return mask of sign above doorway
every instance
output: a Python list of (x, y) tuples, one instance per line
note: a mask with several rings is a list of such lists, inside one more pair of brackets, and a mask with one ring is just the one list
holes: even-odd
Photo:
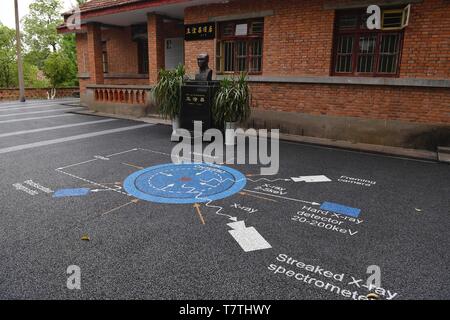
[(185, 25), (185, 41), (205, 40), (209, 40), (214, 39), (216, 34), (216, 30), (215, 23), (213, 22), (206, 22), (208, 23), (195, 24)]

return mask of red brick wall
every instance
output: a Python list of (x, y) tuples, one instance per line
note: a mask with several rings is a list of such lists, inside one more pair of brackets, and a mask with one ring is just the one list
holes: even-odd
[[(137, 43), (132, 40), (131, 27), (113, 28), (102, 30), (102, 40), (106, 42), (108, 59), (109, 75), (122, 74), (138, 75), (138, 50)], [(164, 22), (162, 17), (158, 17), (158, 22), (160, 30), (157, 41), (158, 45), (149, 41), (149, 58), (156, 56), (158, 61), (150, 60), (150, 71), (159, 69), (164, 67), (164, 38), (184, 37), (184, 28), (183, 23), (174, 21)], [(87, 34), (77, 34), (77, 61), (80, 74), (89, 74), (90, 78), (80, 78), (80, 89), (83, 94), (87, 85), (95, 82), (90, 74), (89, 47)], [(149, 84), (150, 79), (136, 79), (128, 77), (118, 78), (109, 78), (106, 74), (103, 84), (120, 85), (145, 85)], [(155, 36), (154, 24), (150, 29), (150, 37)], [(156, 81), (156, 76), (154, 75), (153, 83)]]
[(88, 29), (87, 40), (87, 50), (89, 58), (89, 73), (91, 81), (94, 83), (100, 84), (104, 82), (103, 66), (102, 59), (102, 32), (100, 24), (88, 24), (87, 29)]
[[(209, 17), (241, 14), (257, 11), (274, 10), (275, 15), (266, 17), (264, 22), (265, 24), (263, 60), (263, 75), (329, 75), (331, 57), (334, 14), (334, 10), (323, 10), (323, 1), (311, 0), (300, 1), (296, 0), (275, 1), (271, 0), (245, 0), (221, 4), (186, 8), (185, 15), (185, 24), (207, 22)], [(215, 67), (215, 50), (214, 41), (198, 41), (186, 42), (186, 62), (188, 73), (194, 73), (197, 69), (195, 57), (202, 52), (208, 52), (211, 58), (211, 66)]]
[[(274, 15), (265, 18), (265, 27), (263, 59), (263, 76), (329, 76), (332, 58), (334, 10), (324, 10), (324, 2), (337, 3), (330, 0), (240, 0), (223, 4), (207, 5), (185, 9), (185, 24), (206, 22), (211, 17), (248, 13), (273, 9)], [(338, 116), (350, 116), (375, 119), (399, 120), (423, 123), (450, 123), (450, 89), (351, 85), (251, 83), (254, 95), (255, 107), (269, 110), (292, 111), (310, 114)], [(423, 3), (413, 4), (409, 27), (405, 29), (404, 44), (399, 77), (407, 78), (450, 79), (450, 0), (424, 0)], [(105, 84), (144, 84), (156, 82), (156, 71), (164, 64), (164, 51), (163, 38), (182, 36), (183, 29), (173, 24), (158, 24), (162, 34), (156, 32), (157, 21), (148, 19), (152, 26), (149, 31), (150, 38), (157, 41), (149, 42), (150, 56), (155, 55), (155, 59), (150, 59), (151, 79), (105, 79)], [(117, 72), (136, 72), (137, 64), (137, 55), (135, 47), (130, 43), (130, 33), (128, 28), (121, 32), (104, 33), (109, 37), (108, 48), (110, 59), (110, 70)], [(185, 62), (188, 74), (194, 74), (197, 69), (196, 56), (204, 51), (210, 54), (210, 67), (215, 69), (215, 40), (207, 41), (191, 41), (185, 43)], [(77, 41), (79, 66), (83, 66), (84, 61), (81, 52), (86, 51), (87, 41), (86, 35), (77, 35)], [(90, 79), (81, 79), (80, 83), (82, 90), (88, 83), (92, 83)], [(342, 3), (350, 0), (337, 0)]]
[(147, 79), (136, 79), (124, 78), (121, 78), (117, 79), (105, 79), (105, 84), (114, 85), (147, 85), (149, 84), (149, 80)]
[(80, 90), (80, 94), (84, 94), (86, 91), (86, 86), (90, 83), (90, 79), (79, 79)]
[(428, 88), (391, 87), (379, 86), (341, 85), (299, 84), (251, 83), (254, 102), (254, 107), (267, 110), (305, 113), (315, 115), (345, 116), (387, 120), (400, 120), (421, 123), (442, 123), (450, 124), (450, 89)]
[(89, 58), (87, 48), (87, 34), (83, 33), (85, 34), (76, 34), (77, 59), (78, 72), (81, 73), (88, 73), (89, 71)]
[[(77, 58), (78, 74), (89, 74), (89, 59), (88, 50), (87, 33), (82, 34), (76, 34), (76, 44)], [(89, 83), (89, 79), (79, 78), (80, 88), (80, 93), (85, 93), (86, 85)]]
[[(38, 89), (34, 88), (26, 88), (25, 94), (27, 99), (47, 99), (47, 92), (51, 89), (47, 88), (42, 88)], [(15, 88), (10, 89), (0, 89), (0, 101), (15, 100), (19, 100), (19, 89)], [(62, 89), (57, 89), (57, 93), (56, 98), (68, 97), (72, 97), (74, 93), (78, 91), (78, 88), (60, 88)]]
[(434, 78), (450, 79), (450, 1), (446, 0), (424, 0), (424, 2), (419, 4), (413, 4), (411, 14), (409, 26), (405, 30), (403, 53), (400, 72), (400, 77)]
[[(323, 10), (324, 3), (330, 0), (241, 0), (223, 4), (208, 5), (188, 8), (185, 12), (185, 24), (209, 21), (208, 17), (247, 13), (272, 9), (276, 14), (265, 18), (263, 75), (305, 75), (328, 76), (330, 72), (332, 50), (334, 10)], [(405, 30), (404, 45), (399, 76), (404, 77), (445, 79), (450, 77), (450, 3), (446, 0), (426, 0), (412, 4), (410, 24)], [(131, 28), (102, 30), (102, 40), (107, 40), (110, 73), (137, 73), (137, 45), (131, 39)], [(211, 66), (215, 68), (215, 40), (186, 42), (185, 54), (188, 73), (193, 73), (197, 70), (196, 57), (200, 52), (209, 52), (211, 59)], [(80, 72), (88, 72), (89, 62), (86, 33), (77, 35), (78, 63)], [(174, 23), (163, 23), (163, 38), (183, 36), (183, 28)], [(159, 46), (153, 45), (150, 51), (160, 51), (157, 56), (158, 62), (151, 66), (155, 68), (164, 64), (164, 58), (162, 39), (159, 39)], [(347, 0), (341, 0), (338, 2), (350, 2)]]
[(184, 38), (184, 23), (183, 21), (177, 22), (179, 21), (166, 21), (164, 24), (164, 37), (167, 38), (175, 38), (180, 37)]
[(164, 28), (163, 17), (153, 14), (148, 16), (148, 27), (149, 61), (149, 84), (156, 84), (158, 79), (158, 70), (164, 67), (164, 33), (163, 35)]
[[(108, 63), (110, 73), (122, 73), (137, 74), (138, 70), (138, 63), (137, 44), (131, 40), (131, 28), (126, 28), (124, 29), (113, 29), (103, 30), (102, 35), (102, 40), (107, 41)], [(77, 60), (79, 72), (81, 74), (89, 74), (89, 60), (88, 49), (87, 34), (77, 34)], [(108, 79), (107, 76), (104, 80), (104, 84), (147, 84), (149, 80), (133, 79)], [(80, 79), (80, 86), (81, 92), (84, 92), (86, 85), (92, 83), (91, 79)]]
[[(186, 24), (206, 22), (211, 17), (249, 13), (257, 11), (274, 10), (274, 15), (265, 18), (265, 27), (263, 61), (263, 75), (329, 76), (332, 61), (333, 29), (335, 10), (324, 9), (324, 0), (243, 0), (222, 4), (218, 4), (187, 8), (185, 12), (185, 20)], [(405, 29), (405, 37), (400, 72), (400, 77), (410, 77), (444, 79), (450, 78), (450, 2), (446, 0), (425, 0), (421, 3), (412, 5), (410, 26)], [(215, 58), (214, 41), (195, 41), (186, 43), (186, 58), (187, 70), (194, 74), (197, 68), (195, 58), (198, 53), (208, 52), (211, 58), (211, 66), (215, 65)], [(350, 2), (346, 0), (340, 0), (332, 2)]]
[(214, 56), (215, 48), (215, 40), (205, 40), (203, 41), (189, 41), (185, 42), (185, 59), (186, 73), (192, 77), (198, 70), (197, 56), (201, 53), (208, 53), (210, 57), (210, 61), (209, 66), (211, 69), (215, 71), (215, 65), (216, 65)]
[(132, 40), (131, 31), (131, 27), (121, 29), (113, 28), (102, 31), (102, 40), (106, 41), (108, 60), (109, 73), (129, 73), (138, 74), (138, 54), (137, 43)]
[[(450, 123), (450, 89), (442, 89), (380, 86), (264, 83), (251, 83), (256, 108), (321, 115), (360, 117), (364, 118), (396, 120), (424, 123)], [(185, 12), (187, 24), (206, 22), (211, 17), (248, 13), (256, 11), (273, 10), (275, 15), (265, 17), (265, 27), (263, 59), (263, 76), (330, 76), (332, 57), (334, 10), (323, 10), (324, 0), (286, 1), (262, 0), (243, 0), (236, 2), (188, 8)], [(425, 0), (420, 4), (413, 4), (409, 27), (405, 28), (405, 38), (401, 66), (401, 78), (450, 79), (450, 2), (445, 0)], [(203, 51), (209, 53), (211, 60), (210, 67), (215, 68), (215, 40), (186, 42), (186, 62), (188, 73), (193, 74), (197, 71), (196, 56)]]

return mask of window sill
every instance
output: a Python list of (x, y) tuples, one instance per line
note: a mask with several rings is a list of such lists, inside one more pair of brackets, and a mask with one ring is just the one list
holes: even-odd
[[(287, 77), (277, 76), (249, 76), (248, 78), (249, 82), (262, 83), (292, 83), (315, 84), (346, 85), (359, 85), (382, 86), (420, 87), (450, 88), (450, 80), (410, 78), (364, 77), (327, 76), (291, 76)], [(217, 75), (217, 81), (222, 79), (227, 75)]]

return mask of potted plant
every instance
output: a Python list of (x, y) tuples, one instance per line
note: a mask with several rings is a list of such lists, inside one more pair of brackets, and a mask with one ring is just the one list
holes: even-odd
[(247, 80), (247, 76), (245, 73), (241, 73), (239, 77), (225, 78), (220, 82), (220, 86), (215, 96), (213, 106), (213, 115), (217, 124), (221, 125), (225, 124), (225, 145), (235, 145), (234, 131), (239, 123), (246, 121), (249, 117), (251, 113), (250, 105), (251, 103), (251, 95)]
[(185, 67), (180, 64), (173, 70), (166, 70), (162, 69), (159, 73), (159, 80), (153, 90), (153, 98), (158, 107), (159, 114), (165, 119), (169, 119), (172, 120), (173, 135), (179, 127), (180, 99), (181, 91), (181, 87), (185, 74)]

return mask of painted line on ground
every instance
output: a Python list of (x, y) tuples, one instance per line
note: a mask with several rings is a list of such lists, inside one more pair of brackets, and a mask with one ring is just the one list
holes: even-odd
[(158, 151), (148, 149), (142, 148), (138, 148), (138, 150), (146, 151), (149, 152), (162, 155), (171, 156), (171, 154)]
[(51, 107), (61, 105), (59, 106), (74, 105), (79, 105), (81, 101), (59, 101), (61, 102), (53, 103), (47, 103), (33, 104), (19, 105), (15, 105), (5, 106), (0, 104), (0, 111), (10, 111), (16, 109), (18, 110), (25, 109), (39, 108), (45, 106)]
[(293, 201), (298, 202), (305, 203), (313, 205), (320, 206), (321, 204), (316, 202), (312, 202), (298, 199), (286, 197), (275, 195), (267, 193), (259, 192), (251, 190), (245, 189), (243, 189), (243, 191), (252, 193), (264, 195), (278, 198)]
[(20, 107), (39, 106), (45, 104), (58, 105), (56, 104), (65, 103), (80, 102), (80, 99), (63, 99), (59, 100), (35, 100), (27, 102), (22, 103), (18, 102), (12, 103), (0, 103), (0, 109), (7, 109), (11, 107)]
[(40, 111), (21, 113), (16, 113), (4, 115), (0, 115), (0, 118), (7, 117), (16, 116), (20, 116), (32, 114), (37, 114), (50, 113), (62, 111), (72, 111), (76, 110), (85, 109), (82, 107), (73, 107), (69, 108), (54, 109), (50, 110)]
[(51, 116), (37, 117), (24, 118), (18, 119), (4, 120), (0, 121), (0, 125), (2, 123), (11, 123), (25, 121), (38, 120), (43, 119), (47, 119), (61, 117), (72, 116), (76, 116), (76, 114), (66, 113), (62, 114), (54, 115)]
[[(121, 184), (121, 182), (117, 182), (113, 183), (99, 183), (106, 186), (111, 185), (117, 187), (115, 186), (120, 186)], [(84, 184), (86, 185), (82, 185), (82, 187), (92, 187), (92, 184)]]
[[(20, 107), (8, 108), (0, 109), (0, 112), (6, 112), (16, 110), (22, 110), (35, 109), (44, 108), (59, 107), (63, 107), (67, 105), (57, 104), (43, 104), (38, 106), (34, 106)], [(54, 109), (57, 110), (59, 109)]]
[(140, 129), (148, 127), (153, 126), (152, 124), (142, 124), (138, 125), (112, 129), (89, 133), (72, 136), (68, 137), (49, 140), (32, 143), (10, 147), (0, 149), (0, 154), (2, 154), (30, 149), (40, 147), (62, 143), (72, 141), (95, 137), (104, 135), (111, 134), (133, 130)]
[(106, 119), (108, 120), (103, 120), (93, 121), (78, 123), (64, 125), (51, 127), (41, 128), (37, 129), (20, 131), (7, 133), (3, 134), (0, 134), (0, 138), (19, 135), (27, 134), (32, 133), (48, 131), (66, 128), (70, 128), (74, 127), (83, 126), (94, 124), (106, 123), (116, 121), (118, 121), (118, 119)]
[(128, 163), (122, 163), (123, 165), (131, 167), (139, 170), (143, 170), (145, 168), (143, 167), (132, 164)]
[[(64, 166), (64, 167), (57, 168), (56, 170), (60, 170), (77, 166), (84, 164), (85, 164), (100, 160), (99, 158), (96, 158), (85, 161), (76, 163)], [(120, 152), (106, 156), (107, 158), (111, 158), (111, 157), (128, 153), (139, 150), (137, 148), (129, 150)]]
[[(144, 148), (137, 148), (137, 150), (144, 151), (157, 154), (164, 155), (170, 157), (172, 157), (172, 155), (168, 153), (152, 150)], [(191, 158), (185, 157), (181, 157), (178, 155), (176, 155), (176, 157), (178, 161), (178, 163), (185, 160), (188, 163), (194, 163), (194, 161), (192, 161), (192, 157)], [(225, 163), (222, 162), (217, 164), (224, 165), (228, 163), (226, 162), (230, 162), (235, 159), (233, 158), (228, 158)], [(190, 154), (192, 155), (192, 153)]]
[(273, 202), (278, 202), (278, 201), (273, 199), (267, 198), (260, 196), (255, 195), (244, 192), (240, 192), (239, 194), (241, 195), (248, 196), (256, 198), (265, 200)]
[(138, 148), (136, 148), (129, 150), (125, 151), (112, 154), (105, 156), (108, 158), (124, 154), (136, 151), (138, 151)]
[(293, 181), (290, 179), (283, 178), (275, 179), (261, 178), (254, 180), (250, 178), (249, 179), (247, 175), (247, 180), (252, 181), (250, 182), (254, 182), (257, 183), (255, 182), (265, 181), (269, 182), (286, 181)]
[(194, 207), (196, 211), (202, 225), (205, 225), (205, 221), (200, 209), (201, 205), (197, 203), (193, 205), (195, 206)]
[(64, 174), (73, 178), (90, 184), (93, 185), (104, 188), (104, 189), (108, 189), (117, 193), (118, 193), (131, 197), (133, 197), (127, 193), (121, 191), (116, 189), (114, 189), (100, 183), (95, 182), (73, 174), (66, 172), (60, 169), (56, 169), (57, 172)]
[(55, 169), (57, 170), (61, 170), (84, 164), (90, 163), (96, 161), (100, 160), (98, 159), (92, 159), (85, 161), (69, 165), (59, 168)]
[(132, 204), (136, 204), (140, 201), (138, 199), (134, 199), (136, 200), (133, 200), (127, 203), (110, 210), (102, 214), (102, 216), (104, 216), (111, 213), (121, 209), (128, 206)]

